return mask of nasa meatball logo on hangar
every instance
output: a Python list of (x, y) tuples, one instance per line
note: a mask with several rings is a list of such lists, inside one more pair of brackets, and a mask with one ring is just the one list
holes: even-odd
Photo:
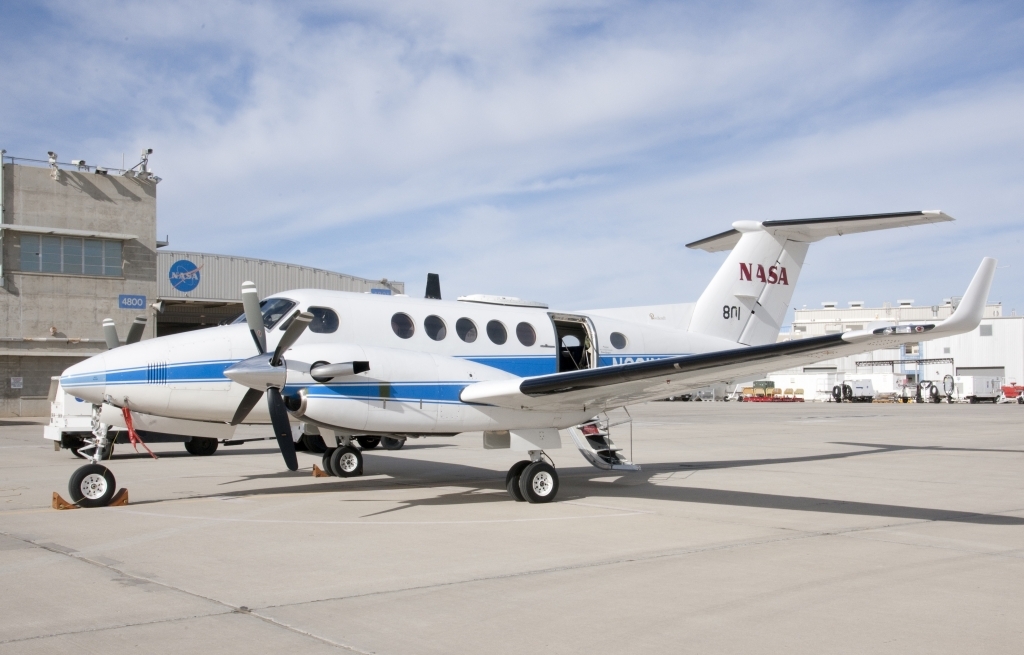
[(198, 285), (200, 281), (200, 271), (202, 267), (189, 260), (183, 259), (175, 262), (171, 265), (168, 275), (171, 285), (177, 290), (186, 293), (193, 291)]

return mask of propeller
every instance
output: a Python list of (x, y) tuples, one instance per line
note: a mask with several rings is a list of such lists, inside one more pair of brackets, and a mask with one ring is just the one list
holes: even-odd
[(102, 325), (105, 339), (108, 350), (116, 349), (120, 345), (115, 322), (110, 317), (103, 320)]
[(140, 341), (146, 326), (147, 320), (146, 316), (137, 316), (130, 328), (126, 340), (126, 344), (131, 344)]
[[(120, 346), (119, 338), (117, 332), (115, 322), (110, 317), (103, 320), (102, 326), (104, 333), (104, 337), (108, 350), (114, 349)], [(147, 321), (146, 316), (137, 316), (130, 328), (125, 343), (126, 345), (135, 343), (141, 340)]]
[(297, 470), (298, 464), (289, 417), (281, 391), (287, 382), (287, 370), (283, 355), (297, 341), (313, 319), (312, 313), (296, 312), (289, 321), (288, 326), (271, 356), (266, 358), (266, 332), (255, 283), (246, 281), (242, 287), (242, 298), (246, 321), (258, 351), (258, 355), (230, 366), (225, 371), (226, 376), (239, 383), (250, 387), (244, 396), (231, 420), (231, 425), (236, 425), (244, 421), (263, 395), (267, 396), (268, 409), (276, 438), (288, 470)]

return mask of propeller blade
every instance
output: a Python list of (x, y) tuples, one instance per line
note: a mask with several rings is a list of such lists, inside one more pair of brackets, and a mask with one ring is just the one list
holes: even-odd
[(283, 336), (281, 338), (270, 361), (271, 366), (281, 366), (283, 362), (283, 355), (298, 339), (313, 319), (313, 315), (307, 312), (299, 312), (291, 321)]
[(116, 329), (115, 322), (109, 318), (105, 318), (102, 325), (105, 339), (108, 350), (116, 349), (120, 344)]
[(244, 421), (249, 414), (262, 397), (265, 392), (257, 389), (248, 389), (231, 420), (230, 424), (234, 426)]
[(130, 344), (135, 343), (141, 340), (148, 319), (144, 316), (137, 316), (129, 330), (126, 340), (126, 344)]
[(282, 455), (289, 470), (294, 471), (298, 469), (298, 463), (289, 417), (280, 390), (272, 387), (267, 390), (268, 406), (274, 430)]
[(266, 352), (266, 339), (265, 328), (262, 315), (259, 304), (259, 299), (255, 283), (247, 281), (242, 284), (242, 300), (246, 321), (258, 350), (260, 355)]

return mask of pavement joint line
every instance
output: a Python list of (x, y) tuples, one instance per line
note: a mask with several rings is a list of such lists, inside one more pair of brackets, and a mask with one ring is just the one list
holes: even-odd
[(201, 614), (127, 623), (120, 623), (97, 627), (84, 628), (80, 630), (74, 630), (22, 637), (0, 641), (0, 645), (4, 645), (65, 636), (103, 632), (110, 630), (157, 625), (199, 619), (214, 616), (225, 616), (236, 612), (228, 610), (206, 614)]
[(783, 530), (793, 533), (784, 536), (681, 549), (645, 555), (567, 565), (439, 583), (326, 598), (275, 605), (268, 605), (264, 609), (302, 606), (335, 601), (343, 601), (378, 596), (443, 588), (475, 583), (534, 576), (625, 564), (638, 563), (702, 553), (738, 549), (799, 540), (833, 536), (846, 536), (852, 533), (931, 523), (937, 520), (913, 520), (884, 526), (863, 526), (823, 531), (806, 531), (795, 528), (778, 527), (773, 529)]
[(91, 559), (87, 556), (76, 555), (54, 547), (58, 544), (42, 544), (26, 540), (6, 532), (0, 531), (0, 535), (6, 536), (71, 559), (83, 562), (93, 566), (111, 571), (128, 578), (157, 586), (221, 606), (226, 611), (165, 619), (96, 627), (79, 630), (0, 641), (0, 645), (45, 638), (101, 631), (203, 618), (210, 616), (222, 616), (234, 613), (251, 615), (264, 622), (329, 645), (365, 655), (372, 654), (347, 645), (327, 639), (259, 614), (251, 610), (244, 610), (239, 606), (232, 605), (224, 601), (180, 588), (173, 585), (129, 573), (111, 565)]
[(699, 553), (728, 550), (832, 535), (828, 532), (802, 532), (784, 536), (680, 549), (646, 555), (638, 555), (615, 559), (573, 564), (487, 576), (395, 589), (377, 591), (276, 605), (268, 605), (264, 609), (283, 607), (293, 607), (342, 600), (346, 600), (433, 589), (483, 582), (536, 576), (548, 574), (651, 561)]

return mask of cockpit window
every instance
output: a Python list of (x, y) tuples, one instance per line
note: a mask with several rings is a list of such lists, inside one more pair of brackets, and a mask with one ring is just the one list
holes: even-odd
[(333, 333), (337, 331), (340, 322), (337, 314), (332, 309), (324, 307), (309, 307), (308, 312), (313, 315), (313, 319), (309, 326), (310, 331), (316, 333)]
[[(270, 330), (295, 306), (296, 302), (282, 298), (268, 298), (260, 302), (260, 306), (265, 329)], [(232, 322), (237, 324), (246, 322), (245, 312)]]

